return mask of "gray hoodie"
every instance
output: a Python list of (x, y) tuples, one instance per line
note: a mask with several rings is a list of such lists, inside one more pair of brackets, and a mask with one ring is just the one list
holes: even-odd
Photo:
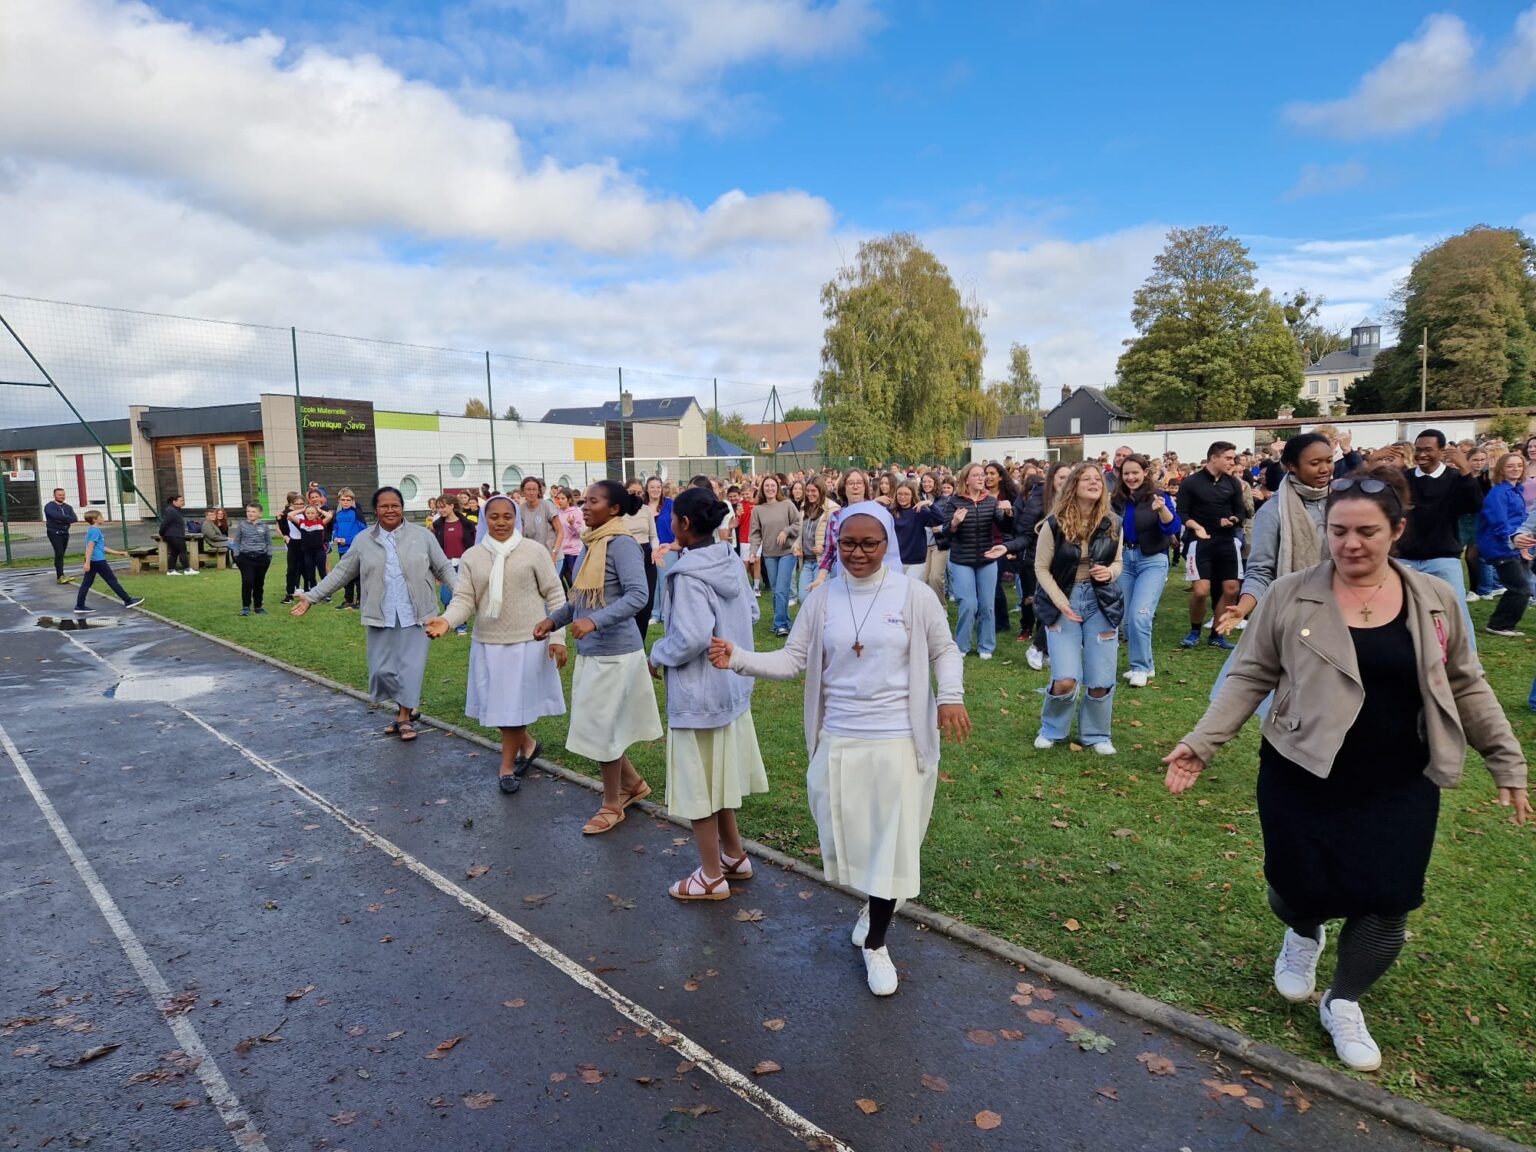
[(661, 578), (667, 581), (668, 610), (665, 635), (651, 647), (650, 664), (666, 669), (668, 726), (676, 728), (721, 728), (749, 709), (754, 681), (737, 673), (713, 668), (707, 659), (711, 638), (718, 635), (743, 651), (753, 650), (753, 625), (760, 616), (757, 600), (748, 587), (745, 569), (735, 551), (727, 544), (716, 543), (689, 549), (662, 571)]

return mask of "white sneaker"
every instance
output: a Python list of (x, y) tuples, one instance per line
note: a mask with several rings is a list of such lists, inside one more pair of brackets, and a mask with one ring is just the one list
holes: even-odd
[(1102, 756), (1110, 756), (1116, 754), (1116, 750), (1110, 741), (1106, 740), (1091, 746), (1093, 751)]
[(1320, 927), (1318, 940), (1307, 939), (1287, 927), (1281, 949), (1274, 965), (1274, 982), (1277, 990), (1288, 1002), (1297, 1003), (1308, 1000), (1315, 991), (1316, 972), (1320, 956), (1326, 944), (1326, 927)]
[(1150, 678), (1149, 674), (1141, 671), (1133, 671), (1126, 674), (1126, 678), (1130, 687), (1141, 688), (1146, 687)]
[(1499, 629), (1491, 627), (1485, 627), (1485, 632), (1492, 635), (1510, 638), (1520, 638), (1525, 635), (1523, 632), (1511, 629)]
[(851, 942), (856, 947), (863, 948), (866, 941), (869, 925), (870, 906), (867, 902), (862, 906), (851, 935)]
[(1034, 741), (1034, 747), (1038, 750), (1047, 750), (1056, 746), (1056, 741), (1047, 738), (1042, 735), (1038, 735)]
[(890, 996), (897, 991), (898, 977), (895, 967), (890, 958), (886, 946), (875, 950), (863, 949), (863, 955), (866, 967), (868, 985), (872, 993), (878, 996)]
[(979, 658), (984, 661), (993, 659), (993, 653), (989, 652), (979, 652)]
[(1467, 603), (1478, 603), (1482, 598), (1475, 592), (1467, 592), (1465, 599)]
[(1497, 587), (1484, 598), (1487, 599), (1493, 599), (1502, 595), (1505, 590), (1502, 586)]
[(182, 573), (176, 570), (166, 571), (165, 575), (168, 577), (176, 577), (182, 575)]
[(1026, 653), (1026, 660), (1030, 668), (1037, 671), (1043, 670), (1045, 662), (1045, 654), (1031, 644)]
[(1320, 1006), (1320, 1022), (1333, 1038), (1336, 1051), (1341, 1061), (1354, 1070), (1363, 1072), (1377, 1070), (1381, 1063), (1381, 1051), (1368, 1031), (1359, 1003), (1336, 999), (1330, 1003), (1326, 991)]
[(181, 574), (188, 576), (197, 576), (200, 572), (196, 569), (189, 569)]
[(788, 603), (788, 607), (792, 609), (798, 606), (798, 598), (792, 597)]

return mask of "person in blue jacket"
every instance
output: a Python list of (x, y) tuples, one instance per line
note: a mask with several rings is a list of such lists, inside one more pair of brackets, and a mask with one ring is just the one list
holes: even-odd
[(1526, 514), (1521, 487), (1525, 472), (1525, 462), (1519, 454), (1507, 453), (1500, 458), (1493, 471), (1495, 482), (1485, 497), (1479, 516), (1477, 538), (1479, 555), (1493, 566), (1505, 589), (1485, 629), (1489, 634), (1507, 637), (1519, 637), (1518, 625), (1530, 599), (1530, 572), (1528, 552), (1517, 545), (1516, 540), (1522, 532)]
[(71, 578), (65, 575), (64, 559), (68, 546), (71, 528), (78, 520), (75, 509), (67, 502), (65, 488), (55, 488), (52, 494), (52, 499), (43, 507), (47, 538), (53, 550), (57, 583), (62, 584), (70, 582)]
[(127, 552), (108, 548), (100, 524), (103, 515), (95, 509), (86, 510), (84, 517), (87, 527), (85, 546), (85, 556), (82, 568), (83, 578), (79, 587), (74, 614), (83, 616), (90, 614), (86, 604), (86, 597), (95, 579), (99, 576), (122, 601), (125, 607), (132, 608), (144, 603), (142, 597), (132, 597), (124, 590), (107, 561), (107, 554), (127, 557)]
[[(356, 498), (352, 489), (344, 487), (338, 490), (338, 507), (330, 526), (338, 552), (338, 559), (345, 556), (352, 544), (367, 527), (367, 518), (356, 505)], [(337, 610), (360, 610), (360, 579), (355, 577), (345, 585), (343, 602), (336, 605)]]

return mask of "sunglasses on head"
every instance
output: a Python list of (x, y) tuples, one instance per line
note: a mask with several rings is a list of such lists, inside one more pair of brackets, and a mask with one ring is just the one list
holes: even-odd
[(1358, 487), (1361, 492), (1370, 495), (1375, 495), (1386, 491), (1393, 496), (1395, 502), (1399, 502), (1397, 494), (1387, 482), (1379, 479), (1369, 477), (1363, 478), (1345, 477), (1331, 481), (1330, 490), (1336, 493), (1342, 493)]

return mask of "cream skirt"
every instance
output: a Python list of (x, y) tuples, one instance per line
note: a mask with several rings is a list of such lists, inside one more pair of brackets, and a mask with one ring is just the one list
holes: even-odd
[(572, 682), (570, 727), (566, 742), (567, 750), (600, 763), (618, 760), (632, 744), (659, 739), (663, 734), (656, 698), (643, 649), (615, 656), (576, 656)]
[(920, 854), (934, 803), (938, 772), (920, 773), (914, 741), (909, 737), (893, 739), (863, 739), (822, 733), (807, 772), (808, 801), (818, 828), (823, 869), (828, 880), (885, 900), (915, 898), (920, 892)]
[(668, 728), (666, 799), (669, 814), (688, 820), (704, 819), (724, 809), (738, 809), (746, 795), (768, 792), (769, 788), (750, 708), (722, 728)]
[(565, 703), (559, 672), (550, 656), (547, 640), (507, 644), (484, 644), (472, 640), (469, 664), (465, 714), (487, 727), (525, 727), (543, 717), (565, 714)]

